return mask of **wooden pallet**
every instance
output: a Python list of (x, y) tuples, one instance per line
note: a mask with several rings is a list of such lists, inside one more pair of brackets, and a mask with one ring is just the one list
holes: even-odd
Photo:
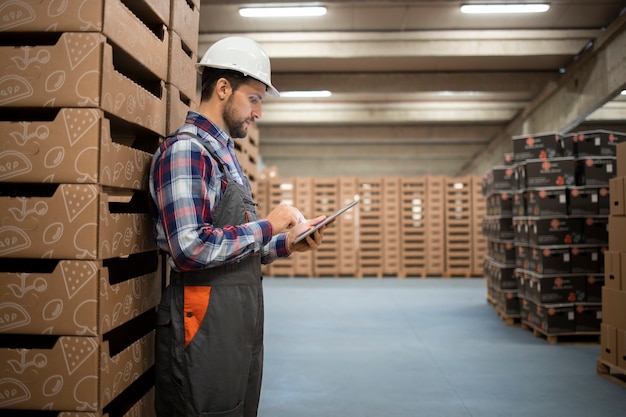
[(599, 358), (596, 365), (597, 374), (620, 386), (626, 389), (626, 370), (622, 369)]
[(521, 328), (532, 331), (535, 336), (545, 338), (549, 344), (598, 344), (600, 341), (600, 332), (574, 332), (568, 333), (548, 334), (536, 326), (522, 319), (521, 324)]
[(515, 326), (516, 324), (520, 324), (521, 320), (521, 315), (517, 314), (513, 315), (507, 315), (500, 307), (499, 309), (496, 305), (496, 311), (499, 317), (504, 321), (507, 326)]

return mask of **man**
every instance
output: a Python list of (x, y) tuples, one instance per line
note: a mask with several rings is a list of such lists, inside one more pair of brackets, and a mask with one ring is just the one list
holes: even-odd
[(156, 412), (159, 417), (208, 416), (248, 417), (257, 415), (261, 384), (263, 357), (263, 302), (261, 265), (297, 251), (315, 250), (321, 243), (323, 228), (296, 244), (292, 243), (297, 236), (323, 220), (324, 216), (307, 221), (296, 208), (282, 204), (273, 209), (264, 220), (258, 220), (248, 183), (235, 156), (232, 139), (245, 137), (249, 126), (262, 115), (261, 107), (266, 94), (279, 95), (271, 83), (270, 61), (265, 51), (253, 40), (240, 37), (229, 37), (216, 42), (205, 54), (197, 67), (202, 73), (202, 96), (197, 112), (190, 111), (183, 126), (167, 138), (155, 152), (149, 181), (157, 245), (168, 254), (172, 271), (158, 311), (156, 341)]

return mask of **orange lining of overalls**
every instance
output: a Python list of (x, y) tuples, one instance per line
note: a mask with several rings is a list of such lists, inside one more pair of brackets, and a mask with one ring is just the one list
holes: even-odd
[(208, 309), (212, 286), (184, 286), (184, 320), (185, 346), (188, 345), (197, 333), (203, 321)]

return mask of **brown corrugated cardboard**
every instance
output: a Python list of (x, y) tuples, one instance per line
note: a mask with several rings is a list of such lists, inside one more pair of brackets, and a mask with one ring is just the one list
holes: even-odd
[(169, 135), (181, 126), (184, 122), (188, 111), (197, 109), (197, 104), (182, 95), (177, 87), (172, 84), (168, 84), (167, 89), (167, 94), (168, 98), (167, 103), (167, 131)]
[(60, 110), (53, 121), (28, 121), (0, 122), (0, 137), (4, 138), (4, 143), (0, 153), (0, 182), (51, 183), (92, 183), (139, 190), (147, 189), (147, 177), (151, 159), (151, 154), (113, 142), (111, 135), (110, 120), (104, 117), (104, 113), (97, 109), (85, 109), (73, 108)]
[(626, 330), (626, 291), (618, 291), (607, 287), (603, 287), (602, 292), (602, 303), (603, 309), (602, 311), (603, 323), (614, 326), (621, 330)]
[(150, 215), (142, 213), (112, 213), (109, 203), (130, 201), (128, 197), (101, 192), (101, 188), (95, 185), (62, 184), (55, 188), (52, 196), (40, 197), (0, 197), (0, 211), (2, 215), (0, 226), (0, 256), (22, 258), (81, 259), (89, 260), (106, 259), (155, 249)]
[[(0, 272), (0, 289), (4, 296), (0, 301), (0, 333), (27, 334), (41, 334), (61, 336), (99, 336), (157, 305), (160, 297), (161, 282), (156, 270), (156, 252), (152, 252), (153, 257), (138, 256), (104, 262), (100, 261), (63, 260), (50, 272)], [(151, 260), (154, 271), (136, 276), (122, 277), (118, 276), (127, 270), (129, 262), (145, 263)]]
[(198, 77), (198, 73), (195, 68), (197, 60), (197, 55), (188, 49), (176, 32), (170, 30), (170, 43), (168, 65), (169, 65), (167, 82), (171, 84), (175, 85), (184, 96), (194, 102), (198, 102), (196, 86)]
[(175, 32), (179, 34), (182, 40), (189, 49), (195, 54), (197, 54), (198, 39), (199, 31), (199, 20), (200, 16), (198, 3), (193, 2), (190, 4), (187, 0), (171, 0), (171, 22), (170, 26)]
[(0, 61), (9, 63), (0, 68), (0, 88), (7, 94), (0, 98), (0, 105), (10, 107), (98, 107), (131, 123), (137, 124), (153, 131), (161, 136), (165, 135), (166, 96), (164, 82), (154, 83), (149, 91), (114, 68), (113, 61), (113, 49), (104, 35), (97, 33), (68, 33), (62, 34), (54, 45), (40, 45), (20, 47), (0, 47)]
[(150, 332), (117, 354), (111, 355), (108, 342), (100, 343), (97, 337), (59, 337), (51, 347), (40, 347), (0, 348), (0, 362), (3, 366), (0, 388), (4, 394), (0, 400), (0, 407), (19, 409), (39, 409), (73, 411), (99, 411), (112, 399), (148, 370), (154, 364), (154, 332)]
[(0, 9), (0, 31), (23, 32), (100, 32), (142, 64), (145, 69), (165, 81), (167, 76), (169, 35), (164, 24), (158, 25), (153, 21), (149, 22), (151, 27), (137, 15), (139, 11), (151, 9), (142, 16), (145, 20), (154, 20), (155, 10), (163, 0), (156, 1), (154, 7), (150, 4), (151, 0), (136, 1), (133, 12), (120, 0), (90, 0), (89, 5), (79, 1), (54, 3), (50, 0), (9, 2)]
[(609, 250), (605, 252), (605, 285), (609, 288), (617, 290), (621, 290), (621, 253), (615, 251)]
[(626, 330), (618, 329), (617, 332), (617, 365), (621, 370), (626, 370)]
[(613, 326), (602, 323), (601, 326), (601, 337), (600, 341), (601, 349), (601, 358), (606, 362), (613, 365), (617, 365), (617, 329)]
[(623, 237), (626, 236), (626, 216), (609, 216), (609, 249), (613, 251), (626, 252), (626, 239)]
[(626, 177), (616, 177), (609, 180), (610, 211), (610, 215), (615, 216), (622, 216), (626, 215)]
[(623, 142), (616, 145), (616, 153), (617, 157), (616, 168), (616, 176), (621, 177), (626, 176), (626, 142)]

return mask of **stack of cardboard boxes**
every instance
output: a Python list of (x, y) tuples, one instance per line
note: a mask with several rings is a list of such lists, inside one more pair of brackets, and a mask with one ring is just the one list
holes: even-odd
[[(513, 165), (506, 167), (505, 175), (513, 190), (513, 232), (517, 287), (511, 289), (510, 312), (515, 313), (515, 290), (518, 296), (522, 322), (534, 330), (547, 335), (568, 335), (599, 334), (601, 318), (601, 290), (604, 279), (604, 255), (608, 242), (609, 180), (615, 176), (615, 146), (626, 139), (622, 133), (599, 130), (562, 135), (557, 133), (518, 136), (513, 138)], [(485, 229), (500, 227), (497, 233), (510, 235), (509, 226), (492, 219)], [(508, 266), (512, 260), (510, 251), (497, 253), (504, 256)], [(500, 168), (494, 168), (492, 175), (502, 175)]]
[(598, 372), (605, 374), (616, 373), (626, 376), (626, 241), (624, 237), (626, 233), (626, 143), (617, 145), (617, 176), (610, 180), (610, 195), (609, 242), (608, 251), (605, 252), (605, 285), (602, 289), (601, 353), (598, 365)]
[[(11, 34), (13, 45), (0, 47), (1, 115), (0, 130), (3, 146), (0, 152), (0, 207), (1, 217), (0, 283), (2, 287), (0, 335), (1, 408), (8, 413), (56, 412), (76, 416), (124, 415), (153, 416), (154, 310), (161, 296), (162, 276), (160, 257), (155, 247), (148, 207), (147, 178), (152, 153), (166, 133), (169, 125), (183, 122), (179, 115), (193, 104), (195, 93), (195, 75), (176, 78), (174, 67), (185, 64), (184, 74), (195, 59), (195, 42), (186, 35), (198, 32), (199, 2), (152, 0), (129, 2), (106, 0), (61, 2), (45, 1), (13, 1), (2, 5), (0, 31)], [(177, 89), (179, 102), (168, 102), (168, 94)]]

